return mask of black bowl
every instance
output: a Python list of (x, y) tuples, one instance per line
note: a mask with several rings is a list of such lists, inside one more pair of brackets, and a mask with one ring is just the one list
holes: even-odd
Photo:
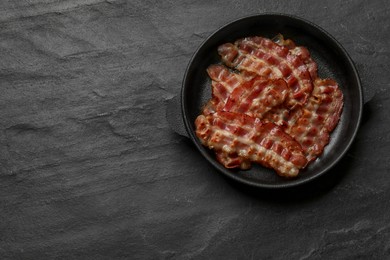
[[(328, 33), (317, 25), (294, 16), (282, 14), (261, 14), (240, 19), (223, 26), (209, 37), (194, 54), (185, 73), (181, 94), (181, 110), (186, 130), (188, 135), (202, 155), (220, 172), (236, 181), (256, 187), (269, 188), (283, 188), (295, 186), (311, 181), (327, 172), (343, 157), (356, 136), (361, 119), (362, 113), (363, 101), (361, 85), (357, 70), (350, 57), (342, 46)], [(226, 168), (216, 161), (214, 152), (203, 146), (196, 136), (194, 123), (196, 118), (201, 112), (201, 108), (211, 97), (211, 82), (206, 71), (207, 67), (212, 64), (220, 63), (220, 58), (217, 52), (217, 46), (227, 42), (233, 42), (240, 38), (250, 36), (261, 36), (271, 38), (280, 33), (297, 44), (307, 47), (318, 65), (319, 78), (332, 78), (337, 81), (344, 95), (344, 105), (339, 124), (332, 133), (330, 143), (326, 146), (322, 155), (300, 172), (299, 176), (294, 179), (287, 179), (280, 177), (272, 170), (255, 164), (250, 170), (234, 170)]]

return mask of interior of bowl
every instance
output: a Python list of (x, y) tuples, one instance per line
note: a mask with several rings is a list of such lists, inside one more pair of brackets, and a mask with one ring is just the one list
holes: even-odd
[[(183, 82), (181, 97), (184, 120), (190, 138), (194, 141), (195, 145), (208, 161), (214, 165), (220, 172), (240, 182), (259, 187), (272, 188), (289, 187), (304, 183), (321, 175), (327, 171), (344, 155), (351, 144), (355, 136), (360, 123), (362, 111), (362, 94), (360, 82), (355, 66), (346, 52), (336, 40), (322, 29), (315, 25), (299, 18), (281, 14), (262, 14), (241, 19), (224, 26), (208, 38), (195, 53), (187, 69)], [(203, 146), (196, 136), (194, 123), (196, 118), (201, 112), (202, 107), (211, 97), (211, 81), (208, 76), (206, 70), (209, 65), (221, 63), (217, 50), (218, 46), (227, 42), (233, 42), (240, 38), (250, 36), (259, 36), (271, 38), (280, 33), (286, 38), (292, 39), (297, 45), (302, 45), (308, 48), (318, 65), (319, 78), (332, 78), (337, 81), (344, 95), (344, 105), (339, 124), (332, 133), (330, 143), (326, 146), (322, 155), (315, 161), (311, 163), (294, 179), (287, 179), (277, 176), (274, 171), (261, 166), (255, 165), (249, 170), (236, 170), (226, 169), (216, 161), (214, 152)]]

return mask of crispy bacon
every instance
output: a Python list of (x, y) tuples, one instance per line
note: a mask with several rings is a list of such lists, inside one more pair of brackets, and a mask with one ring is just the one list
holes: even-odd
[[(222, 151), (230, 155), (234, 155), (228, 159), (236, 158), (238, 154), (242, 161), (251, 161), (256, 162), (266, 167), (273, 168), (280, 176), (291, 177), (297, 176), (300, 169), (306, 165), (307, 161), (303, 153), (301, 146), (278, 126), (272, 123), (263, 123), (258, 119), (244, 114), (229, 112), (220, 111), (206, 116), (202, 115), (198, 116), (195, 122), (196, 128), (196, 134), (203, 144), (218, 152)], [(242, 166), (239, 162), (232, 166)], [(227, 162), (220, 159), (221, 163)], [(227, 167), (231, 167), (232, 165), (227, 165)]]
[(309, 162), (313, 160), (323, 152), (324, 147), (328, 144), (330, 132), (334, 130), (340, 118), (343, 104), (343, 95), (337, 84), (334, 80), (326, 79), (327, 80), (318, 79), (314, 81), (315, 88), (314, 86), (313, 94), (302, 109), (298, 109), (293, 112), (289, 120), (289, 124), (286, 129), (286, 133), (290, 134), (294, 139), (300, 143)]
[(227, 168), (239, 168), (245, 170), (250, 169), (251, 167), (251, 161), (248, 159), (242, 157), (235, 153), (231, 153), (231, 154), (225, 152), (221, 150), (222, 151), (215, 151), (217, 160), (223, 165)]
[(312, 90), (312, 81), (307, 67), (300, 57), (291, 53), (289, 49), (283, 46), (277, 44), (268, 39), (260, 37), (248, 37), (237, 41), (233, 44), (229, 43), (221, 45), (218, 50), (223, 62), (228, 66), (238, 69), (238, 70), (258, 74), (259, 76), (266, 77), (273, 79), (282, 78), (287, 82), (289, 89), (289, 97), (286, 104), (291, 108), (297, 105), (301, 105), (305, 103)]
[[(287, 96), (287, 86), (284, 80), (280, 79), (274, 80), (269, 80), (251, 75), (241, 76), (240, 74), (234, 73), (222, 65), (212, 65), (206, 70), (212, 80), (212, 98), (205, 106), (203, 110), (203, 115), (208, 115), (220, 110), (243, 113), (252, 116), (260, 118), (275, 106), (282, 104)], [(234, 168), (238, 167), (242, 169), (250, 167), (250, 162), (237, 155), (228, 154), (222, 151), (217, 152), (217, 159), (228, 168)]]
[(281, 34), (277, 34), (273, 39), (273, 41), (279, 45), (284, 46), (289, 49), (291, 53), (301, 58), (302, 60), (305, 64), (309, 72), (312, 79), (314, 80), (318, 77), (317, 70), (318, 72), (318, 67), (316, 63), (311, 57), (310, 53), (307, 48), (306, 48), (302, 46), (296, 46), (296, 44), (290, 39), (284, 39), (283, 35)]
[(245, 84), (235, 89), (230, 95), (225, 105), (222, 110), (227, 111), (246, 114), (253, 117), (262, 118), (264, 114), (274, 107), (279, 105), (283, 103), (287, 95), (287, 86), (284, 80), (280, 79), (274, 80), (269, 80), (262, 78), (254, 78), (249, 84)]
[(232, 72), (224, 66), (220, 65), (212, 65), (206, 70), (212, 80), (212, 99), (205, 105), (203, 112), (206, 115), (221, 110), (248, 114), (248, 115), (261, 118), (263, 115), (274, 107), (283, 103), (286, 98), (288, 88), (284, 80), (280, 79), (272, 80), (265, 79), (261, 77), (250, 76), (248, 75), (244, 77), (239, 74)]
[(228, 98), (234, 89), (246, 82), (244, 78), (239, 74), (235, 73), (231, 71), (223, 65), (212, 65), (208, 67), (207, 72), (209, 76), (212, 80), (212, 97), (207, 104), (203, 107), (203, 114), (206, 115), (222, 109)]
[(318, 67), (316, 62), (311, 58), (309, 51), (305, 47), (301, 46), (297, 46), (289, 51), (293, 54), (299, 57), (300, 57), (306, 66), (309, 72), (312, 79), (314, 80), (318, 77), (317, 70), (318, 72)]
[(330, 134), (334, 129), (339, 121), (343, 105), (343, 94), (334, 80), (318, 78), (317, 66), (306, 47), (298, 46), (290, 39), (284, 39), (282, 35), (278, 35), (272, 40), (261, 37), (249, 37), (237, 40), (234, 44), (228, 43), (219, 46), (218, 51), (223, 61), (230, 69), (222, 65), (211, 65), (207, 70), (208, 74), (212, 80), (212, 97), (202, 110), (202, 115), (198, 116), (195, 123), (197, 136), (204, 145), (215, 151), (217, 160), (227, 168), (249, 169), (252, 162), (256, 162), (264, 166), (272, 168), (281, 176), (290, 177), (295, 177), (302, 168), (321, 154), (324, 148), (329, 142)]
[(288, 125), (288, 121), (290, 116), (290, 109), (289, 109), (282, 104), (280, 105), (275, 107), (266, 113), (264, 115), (262, 119), (265, 122), (271, 122), (275, 124), (280, 126), (285, 127)]
[(209, 76), (213, 81), (221, 83), (226, 89), (226, 93), (231, 93), (234, 89), (242, 84), (245, 80), (240, 74), (232, 72), (229, 69), (222, 65), (211, 65), (207, 68), (207, 72)]

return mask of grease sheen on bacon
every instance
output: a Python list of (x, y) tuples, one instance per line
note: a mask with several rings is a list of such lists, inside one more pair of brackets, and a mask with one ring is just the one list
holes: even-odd
[[(244, 114), (229, 112), (220, 111), (206, 116), (202, 115), (198, 116), (195, 123), (196, 127), (196, 133), (198, 137), (204, 145), (218, 152), (222, 151), (225, 154), (231, 154), (230, 159), (240, 157), (239, 163), (252, 161), (273, 169), (281, 176), (290, 177), (294, 177), (298, 175), (299, 170), (305, 166), (307, 162), (306, 158), (300, 145), (292, 137), (287, 134), (278, 126), (270, 122), (264, 123), (257, 119)], [(225, 161), (220, 162), (225, 164)]]
[(316, 62), (312, 59), (309, 51), (306, 47), (302, 46), (296, 46), (296, 44), (290, 39), (284, 39), (283, 35), (279, 34), (272, 39), (279, 45), (284, 46), (289, 49), (292, 54), (300, 57), (305, 64), (310, 74), (312, 79), (314, 80), (318, 77), (317, 70), (318, 72), (318, 67)]
[(212, 97), (203, 110), (203, 114), (209, 114), (219, 110), (243, 113), (260, 118), (274, 107), (281, 105), (285, 100), (288, 94), (288, 87), (285, 81), (281, 79), (274, 79), (274, 80), (252, 75), (241, 75), (233, 72), (221, 65), (212, 65), (206, 70), (212, 80)]
[[(288, 88), (285, 82), (281, 79), (272, 80), (248, 74), (243, 75), (235, 73), (221, 65), (210, 65), (207, 70), (208, 74), (212, 80), (212, 97), (203, 109), (203, 114), (208, 115), (220, 110), (241, 113), (260, 118), (274, 107), (280, 105), (285, 101), (288, 92)], [(246, 159), (234, 154), (228, 154), (220, 150), (217, 154), (217, 158), (226, 168), (234, 168), (249, 169), (251, 164)]]
[(253, 78), (248, 84), (244, 84), (234, 89), (228, 98), (222, 110), (225, 111), (240, 113), (246, 114), (253, 117), (262, 118), (265, 113), (272, 109), (272, 108), (281, 104), (285, 101), (287, 94), (287, 86), (284, 80), (280, 79), (272, 80), (261, 78)]
[(293, 111), (286, 132), (301, 144), (308, 161), (312, 161), (322, 153), (324, 148), (329, 141), (329, 136), (336, 126), (339, 120), (343, 104), (343, 95), (337, 84), (334, 80), (326, 79), (327, 80), (317, 79), (314, 83), (315, 87), (314, 88), (313, 94), (305, 105), (300, 109)]
[(282, 35), (277, 35), (273, 40), (261, 37), (248, 37), (240, 39), (234, 43), (227, 43), (219, 46), (218, 51), (224, 65), (211, 65), (207, 70), (208, 74), (211, 79), (212, 97), (203, 109), (202, 114), (198, 116), (195, 123), (197, 136), (204, 145), (215, 151), (217, 160), (227, 168), (249, 169), (253, 162), (272, 168), (280, 175), (286, 177), (294, 177), (298, 175), (299, 171), (316, 158), (323, 152), (325, 146), (329, 143), (330, 135), (339, 121), (343, 105), (343, 95), (337, 83), (331, 79), (322, 79), (318, 78), (317, 65), (306, 47), (298, 46), (290, 39), (284, 39)]
[(243, 39), (237, 40), (235, 44), (229, 43), (224, 44), (219, 47), (218, 51), (223, 62), (228, 66), (247, 73), (254, 73), (260, 76), (275, 79), (281, 78), (285, 80), (290, 90), (287, 105), (291, 108), (305, 103), (313, 88), (310, 74), (306, 65), (302, 59), (297, 55), (293, 54), (288, 48), (277, 44), (268, 39), (261, 37), (249, 37)]
[(235, 88), (236, 88), (248, 82), (238, 73), (234, 73), (224, 66), (220, 65), (212, 65), (208, 67), (207, 72), (209, 76), (212, 80), (212, 97), (209, 101), (205, 106), (203, 110), (203, 114), (209, 114), (222, 109), (226, 102), (226, 101)]

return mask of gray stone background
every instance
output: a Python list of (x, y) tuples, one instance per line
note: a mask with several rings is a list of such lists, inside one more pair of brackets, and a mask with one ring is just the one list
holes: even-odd
[[(385, 259), (390, 257), (390, 126), (389, 122), (390, 96), (390, 4), (386, 1), (325, 1), (145, 1), (55, 0), (15, 1), (7, 0), (0, 3), (0, 259), (187, 259), (191, 258), (206, 259)], [(322, 179), (298, 190), (271, 192), (251, 190), (228, 181), (205, 161), (186, 138), (176, 135), (169, 127), (165, 117), (167, 101), (179, 93), (184, 72), (192, 54), (205, 38), (221, 26), (238, 18), (267, 11), (294, 14), (318, 24), (334, 36), (347, 50), (356, 64), (361, 77), (365, 98), (363, 122), (355, 142), (346, 156), (329, 174), (331, 178)]]

